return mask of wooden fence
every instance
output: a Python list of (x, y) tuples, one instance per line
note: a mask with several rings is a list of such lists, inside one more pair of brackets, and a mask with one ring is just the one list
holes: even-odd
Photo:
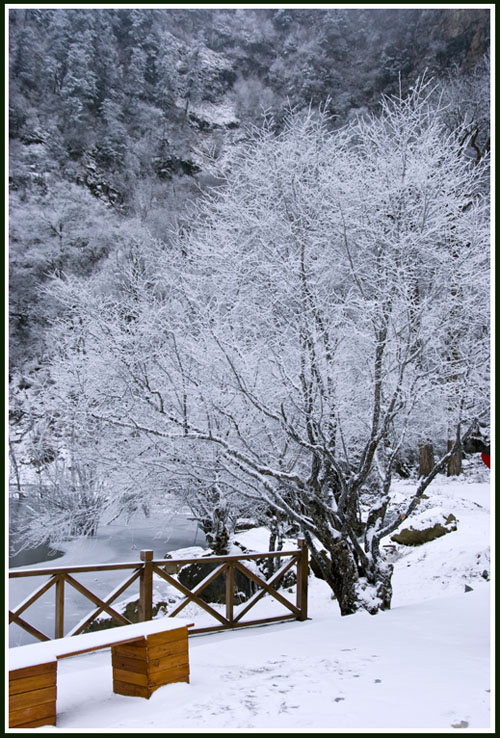
[[(130, 620), (113, 608), (112, 604), (137, 580), (139, 588), (139, 620), (151, 620), (153, 610), (153, 575), (157, 575), (181, 592), (185, 597), (166, 614), (172, 617), (177, 615), (192, 601), (216, 620), (218, 625), (190, 629), (190, 633), (201, 633), (295, 619), (307, 620), (308, 551), (303, 540), (299, 539), (297, 550), (223, 556), (183, 559), (154, 560), (153, 550), (140, 551), (140, 562), (13, 570), (9, 570), (9, 578), (49, 576), (47, 580), (9, 612), (9, 624), (15, 623), (29, 633), (42, 641), (51, 640), (49, 636), (39, 630), (22, 617), (28, 608), (51, 588), (55, 588), (55, 617), (54, 638), (77, 635), (83, 632), (101, 613), (107, 613), (117, 624), (130, 624)], [(129, 575), (103, 599), (77, 580), (74, 576), (82, 573), (112, 571), (133, 570)], [(68, 632), (64, 632), (65, 589), (69, 585), (90, 601), (95, 607)], [(199, 563), (216, 566), (200, 583), (190, 590), (164, 569)], [(219, 576), (225, 576), (225, 616), (200, 597), (203, 590)], [(267, 593), (285, 608), (285, 612), (276, 616), (250, 620), (242, 619)], [(238, 571), (258, 588), (250, 598), (237, 608), (235, 601), (235, 575)], [(296, 596), (294, 604), (276, 589), (281, 579), (294, 565), (296, 569)], [(266, 579), (252, 571), (244, 562), (277, 559), (278, 569)]]

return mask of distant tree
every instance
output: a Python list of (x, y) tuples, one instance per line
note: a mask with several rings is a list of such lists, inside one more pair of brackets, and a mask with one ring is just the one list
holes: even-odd
[(45, 330), (57, 311), (50, 294), (42, 289), (54, 275), (91, 275), (113, 249), (118, 249), (138, 227), (132, 220), (126, 222), (81, 186), (54, 182), (53, 176), (47, 176), (38, 191), (32, 186), (27, 193), (17, 192), (11, 193), (9, 213), (9, 299), (10, 355), (11, 365), (20, 368), (25, 356), (41, 358), (47, 351)]
[(94, 62), (94, 68), (97, 78), (97, 103), (100, 104), (109, 98), (116, 98), (120, 99), (123, 87), (122, 81), (120, 77), (120, 62), (119, 45), (113, 28), (112, 17), (109, 11), (93, 11), (95, 29), (93, 43), (95, 51)]
[(10, 58), (10, 72), (15, 78), (21, 89), (32, 92), (38, 97), (43, 87), (41, 72), (43, 68), (44, 54), (43, 45), (40, 38), (40, 35), (32, 25), (23, 23), (21, 27), (19, 28), (11, 22), (11, 30), (14, 30), (16, 43)]
[[(442, 86), (443, 119), (448, 130), (456, 134), (460, 143), (460, 154), (476, 164), (483, 160), (488, 161), (490, 146), (490, 79), (489, 56), (485, 56), (472, 70), (459, 71), (456, 67)], [(462, 460), (463, 450), (461, 445), (448, 463), (448, 475), (457, 477), (462, 471)], [(456, 357), (465, 343), (459, 331), (452, 331), (448, 341), (448, 351)], [(461, 292), (460, 286), (456, 280), (451, 289), (456, 303), (452, 309), (454, 313), (460, 310)], [(476, 330), (487, 332), (487, 317), (483, 316), (483, 327), (477, 325)], [(455, 429), (450, 427), (448, 445), (452, 446)], [(488, 193), (489, 187), (488, 178), (484, 176), (483, 183), (484, 191)], [(454, 379), (450, 383), (450, 390), (453, 395)]]
[(49, 19), (47, 33), (48, 39), (46, 61), (46, 69), (51, 91), (59, 95), (63, 86), (68, 69), (68, 56), (69, 48), (74, 38), (74, 31), (72, 25), (72, 14), (55, 10), (46, 10)]
[(100, 107), (100, 115), (103, 122), (101, 135), (99, 137), (97, 146), (98, 158), (101, 163), (109, 167), (116, 167), (123, 164), (127, 147), (127, 142), (128, 136), (121, 107), (110, 98), (106, 98), (102, 103)]
[(69, 45), (67, 59), (67, 70), (61, 88), (61, 95), (63, 114), (62, 124), (65, 141), (71, 155), (78, 156), (86, 149), (91, 147), (93, 140), (91, 134), (92, 128), (89, 124), (95, 120), (95, 107), (98, 97), (98, 83), (97, 76), (93, 70), (93, 47), (91, 34), (87, 31)]
[(443, 86), (443, 95), (444, 119), (449, 130), (460, 130), (463, 149), (465, 155), (477, 162), (490, 153), (490, 122), (491, 118), (490, 103), (490, 62), (489, 55), (485, 55), (481, 61), (470, 70), (461, 70), (455, 67), (450, 74), (448, 79)]
[(270, 114), (275, 116), (282, 107), (283, 103), (282, 98), (274, 92), (271, 87), (255, 76), (251, 76), (247, 78), (241, 78), (236, 81), (233, 87), (236, 101), (236, 113), (240, 119), (256, 125), (262, 124), (265, 116)]
[(145, 76), (147, 65), (147, 53), (143, 48), (139, 47), (132, 50), (129, 64), (126, 70), (125, 81), (127, 91), (132, 99), (144, 97), (145, 89)]
[(156, 62), (157, 82), (157, 99), (163, 110), (167, 111), (171, 106), (175, 105), (176, 99), (180, 85), (180, 81), (177, 69), (177, 64), (179, 60), (178, 50), (174, 44), (175, 38), (169, 33), (164, 33), (159, 36), (158, 43), (158, 54)]

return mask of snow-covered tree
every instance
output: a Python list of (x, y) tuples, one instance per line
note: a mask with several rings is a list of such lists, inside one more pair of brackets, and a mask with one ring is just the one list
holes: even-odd
[[(392, 567), (383, 557), (381, 543), (418, 504), (422, 494), (488, 408), (488, 203), (481, 193), (482, 163), (473, 166), (459, 154), (461, 140), (445, 131), (428, 85), (421, 83), (404, 99), (384, 100), (381, 116), (363, 119), (332, 133), (326, 117), (309, 112), (291, 114), (280, 136), (263, 129), (233, 160), (227, 183), (202, 203), (197, 221), (173, 249), (160, 248), (143, 254), (144, 265), (134, 273), (125, 302), (118, 294), (88, 295), (66, 287), (65, 303), (87, 323), (89, 358), (78, 366), (86, 373), (91, 417), (155, 441), (158, 453), (171, 455), (174, 447), (216, 448), (217, 468), (241, 493), (296, 523), (303, 533), (316, 563), (335, 595), (343, 615), (364, 609), (372, 613), (390, 607)], [(395, 462), (405, 443), (416, 443), (423, 433), (444, 442), (437, 464), (416, 485), (404, 508), (393, 503), (391, 488)], [(446, 448), (449, 426), (460, 430), (451, 449)]]
[[(334, 591), (344, 614), (365, 606), (370, 612), (390, 605), (390, 569), (380, 556), (380, 540), (395, 529), (396, 521), (390, 511), (390, 488), (394, 461), (405, 440), (426, 429), (446, 440), (449, 428), (472, 427), (476, 415), (484, 411), (487, 388), (488, 314), (487, 221), (478, 186), (480, 174), (458, 158), (459, 140), (445, 134), (424, 89), (417, 88), (406, 100), (386, 102), (382, 118), (369, 120), (330, 136), (323, 120), (295, 117), (278, 140), (264, 133), (234, 168), (226, 191), (205, 207), (201, 229), (189, 240), (188, 253), (194, 252), (197, 269), (185, 289), (197, 311), (196, 341), (203, 344), (201, 387), (189, 419), (192, 433), (221, 447), (228, 465), (251, 479), (270, 504), (300, 522), (317, 563)], [(207, 406), (233, 430), (229, 440), (216, 434), (203, 417)], [(435, 472), (434, 468), (419, 486), (409, 507), (414, 506)], [(374, 487), (377, 491), (370, 510), (363, 509), (363, 499)]]
[[(19, 546), (27, 548), (45, 543), (54, 545), (75, 536), (95, 534), (100, 520), (107, 507), (106, 480), (109, 473), (103, 454), (106, 432), (98, 421), (90, 422), (78, 407), (80, 401), (87, 399), (78, 382), (76, 373), (66, 376), (64, 382), (55, 382), (41, 367), (31, 381), (16, 376), (13, 382), (17, 390), (13, 393), (10, 445), (12, 481), (18, 494), (26, 500), (25, 516), (19, 527)], [(70, 347), (76, 356), (82, 349), (79, 337), (80, 349), (75, 345)], [(63, 388), (65, 401), (63, 410), (59, 401)]]

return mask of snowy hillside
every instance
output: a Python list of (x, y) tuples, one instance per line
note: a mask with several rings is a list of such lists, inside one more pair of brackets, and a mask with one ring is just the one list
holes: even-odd
[[(363, 614), (341, 617), (326, 585), (311, 575), (309, 590), (309, 620), (230, 632), (195, 636), (190, 639), (191, 683), (163, 686), (148, 701), (113, 694), (109, 654), (105, 651), (60, 662), (58, 694), (58, 728), (39, 728), (43, 731), (172, 732), (316, 731), (343, 732), (354, 730), (376, 732), (403, 730), (414, 732), (434, 730), (452, 732), (456, 729), (491, 732), (489, 708), (490, 700), (490, 585), (489, 578), (490, 488), (485, 471), (479, 469), (465, 481), (454, 481), (442, 476), (429, 491), (426, 507), (452, 511), (457, 520), (457, 530), (422, 546), (410, 547), (391, 543), (395, 564), (393, 609), (374, 616)], [(258, 533), (248, 532), (245, 541), (258, 543)]]

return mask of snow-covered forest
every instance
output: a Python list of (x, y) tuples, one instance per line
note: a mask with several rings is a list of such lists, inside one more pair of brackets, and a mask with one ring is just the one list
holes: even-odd
[(9, 9), (9, 112), (10, 494), (26, 501), (28, 514), (22, 533), (26, 547), (91, 535), (117, 515), (176, 500), (189, 507), (214, 554), (228, 553), (238, 523), (268, 528), (270, 550), (279, 549), (285, 537), (305, 536), (316, 575), (325, 581), (343, 615), (391, 608), (393, 567), (382, 545), (405, 519), (417, 513), (439, 475), (466, 475), (467, 460), (488, 449), (490, 420), (489, 11), (485, 9), (223, 9)]

